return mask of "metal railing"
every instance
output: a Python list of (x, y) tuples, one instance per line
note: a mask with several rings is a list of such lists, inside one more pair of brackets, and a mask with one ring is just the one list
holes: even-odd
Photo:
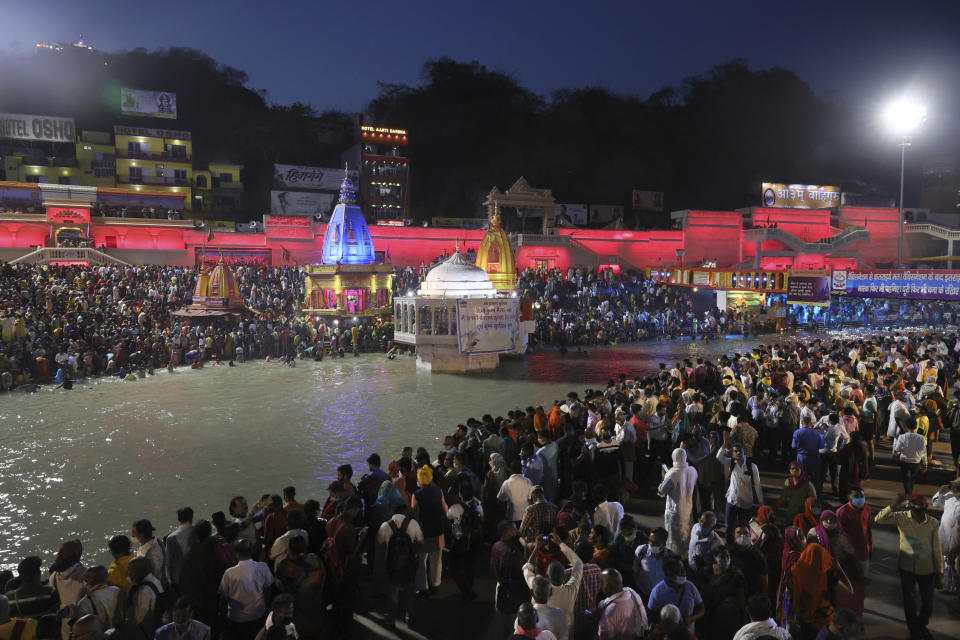
[(930, 223), (913, 223), (904, 225), (904, 233), (924, 233), (941, 239), (950, 240), (956, 240), (960, 239), (960, 230), (951, 229), (943, 226)]
[(91, 265), (110, 265), (131, 266), (130, 264), (93, 248), (61, 248), (41, 247), (20, 257), (10, 261), (10, 264), (47, 264), (61, 262), (85, 261)]

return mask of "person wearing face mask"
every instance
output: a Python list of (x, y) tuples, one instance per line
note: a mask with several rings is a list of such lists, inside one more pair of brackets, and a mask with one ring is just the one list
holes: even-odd
[(193, 618), (193, 609), (190, 599), (186, 597), (180, 597), (175, 601), (172, 611), (172, 622), (160, 627), (155, 633), (155, 640), (209, 640), (211, 636), (211, 628), (205, 624)]
[(704, 590), (704, 603), (706, 610), (704, 621), (700, 626), (700, 637), (706, 640), (725, 640), (733, 636), (747, 619), (747, 582), (741, 570), (732, 564), (730, 553), (722, 548), (716, 554), (711, 570), (711, 574)]
[(729, 548), (732, 564), (741, 570), (747, 581), (748, 592), (753, 593), (761, 592), (768, 593), (768, 571), (766, 559), (760, 551), (754, 547), (750, 533), (750, 528), (745, 525), (739, 525), (734, 532), (734, 543)]
[(693, 574), (692, 578), (700, 585), (712, 574), (715, 553), (725, 545), (722, 537), (715, 530), (717, 518), (713, 512), (707, 511), (700, 515), (698, 523), (693, 526), (691, 533), (687, 559)]
[[(873, 543), (870, 519), (870, 507), (866, 503), (864, 491), (859, 487), (853, 487), (849, 493), (849, 501), (837, 510), (837, 521), (840, 529), (851, 544), (856, 558), (861, 567), (861, 572), (864, 578), (869, 574), (869, 567), (873, 549)], [(857, 602), (845, 604), (860, 616), (863, 616), (863, 580), (861, 580), (860, 590), (861, 596)], [(858, 586), (854, 580), (855, 593)]]
[(665, 547), (667, 536), (667, 531), (660, 526), (650, 532), (647, 544), (640, 545), (635, 552), (634, 567), (634, 574), (638, 591), (646, 600), (656, 585), (664, 579), (663, 565), (666, 560), (678, 558), (675, 554)]
[(784, 481), (783, 491), (777, 502), (777, 506), (785, 508), (788, 521), (792, 521), (795, 516), (804, 512), (804, 506), (806, 501), (811, 498), (816, 499), (816, 491), (813, 485), (807, 478), (799, 461), (793, 460), (789, 465), (789, 476)]
[(808, 535), (815, 534), (822, 545), (829, 551), (841, 568), (848, 579), (852, 588), (852, 593), (847, 594), (839, 593), (837, 600), (840, 606), (862, 611), (865, 592), (865, 586), (862, 566), (857, 558), (853, 545), (840, 527), (835, 512), (828, 510), (822, 512), (820, 525), (810, 531)]
[[(927, 500), (925, 496), (916, 493), (906, 497), (900, 493), (893, 503), (880, 511), (875, 518), (876, 524), (893, 524), (899, 529), (899, 568), (905, 620), (912, 639), (930, 637), (927, 627), (932, 612), (934, 588), (939, 581), (943, 565), (943, 560), (939, 536), (939, 521), (926, 514)], [(916, 590), (920, 592), (921, 606), (918, 613), (916, 603)], [(905, 501), (909, 505), (907, 510), (898, 509)]]
[(636, 549), (639, 545), (640, 541), (636, 534), (636, 523), (631, 515), (625, 515), (620, 521), (620, 529), (610, 546), (611, 550), (611, 566), (619, 571), (625, 584), (630, 585), (634, 584), (633, 566)]
[(668, 532), (667, 546), (673, 551), (679, 553), (686, 549), (689, 544), (689, 527), (697, 478), (697, 471), (687, 464), (687, 454), (685, 449), (675, 448), (672, 455), (673, 466), (665, 475), (662, 482), (658, 488), (658, 495), (667, 499), (664, 514), (665, 526)]
[(738, 443), (730, 444), (729, 433), (724, 433), (724, 447), (719, 450), (716, 456), (726, 471), (729, 484), (726, 492), (725, 523), (728, 542), (732, 541), (734, 529), (737, 525), (746, 524), (752, 515), (753, 507), (764, 504), (763, 493), (758, 469), (755, 463), (747, 458), (744, 447)]
[(693, 631), (695, 622), (704, 616), (705, 612), (704, 603), (698, 590), (693, 583), (687, 581), (686, 572), (683, 562), (678, 557), (672, 557), (664, 561), (663, 566), (664, 579), (653, 588), (648, 601), (647, 610), (651, 616), (659, 616), (659, 612), (666, 604), (672, 604), (678, 607), (688, 628)]
[(789, 599), (788, 620), (792, 620), (796, 626), (789, 628), (793, 636), (804, 639), (814, 638), (821, 629), (828, 624), (835, 610), (837, 589), (850, 591), (849, 585), (829, 551), (818, 542), (816, 536), (808, 536), (804, 550), (785, 576), (785, 580), (789, 586)]

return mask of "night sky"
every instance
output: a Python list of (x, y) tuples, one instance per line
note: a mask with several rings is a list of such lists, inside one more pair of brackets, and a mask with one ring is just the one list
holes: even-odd
[(360, 109), (377, 94), (377, 81), (416, 84), (424, 60), (445, 55), (461, 61), (477, 60), (491, 68), (513, 74), (521, 84), (545, 96), (555, 89), (595, 85), (640, 97), (739, 56), (756, 69), (779, 65), (795, 71), (822, 96), (868, 108), (909, 87), (929, 105), (931, 120), (956, 120), (957, 79), (960, 75), (960, 3), (950, 0), (927, 2), (836, 0), (832, 2), (769, 2), (737, 1), (666, 2), (468, 1), (440, 2), (423, 0), (339, 2), (324, 1), (173, 0), (157, 3), (122, 0), (52, 0), (4, 1), (0, 3), (0, 50), (29, 52), (37, 41), (74, 42), (82, 31), (87, 42), (103, 50), (184, 46), (202, 50), (221, 62), (247, 71), (252, 89), (266, 89), (268, 100), (275, 103), (308, 102), (319, 108)]

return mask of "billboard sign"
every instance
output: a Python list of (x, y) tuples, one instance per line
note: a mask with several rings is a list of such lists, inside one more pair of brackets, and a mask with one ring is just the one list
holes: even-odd
[(121, 114), (126, 115), (173, 119), (177, 119), (177, 109), (176, 94), (172, 92), (140, 90), (136, 89), (122, 88), (120, 98)]
[(623, 219), (623, 207), (618, 205), (590, 205), (589, 210), (589, 220), (591, 224), (606, 224), (615, 220)]
[(459, 352), (465, 354), (497, 353), (514, 351), (520, 337), (519, 328), (519, 304), (517, 298), (490, 298), (488, 299), (459, 299), (457, 303), (458, 321), (457, 325)]
[[(274, 187), (280, 189), (303, 189), (339, 191), (344, 175), (343, 169), (274, 164)], [(348, 174), (356, 186), (359, 178), (359, 172), (351, 169)]]
[(832, 278), (832, 292), (849, 296), (909, 299), (929, 299), (955, 301), (960, 301), (960, 271), (938, 270), (834, 270)]
[(279, 191), (273, 190), (271, 194), (271, 214), (281, 216), (323, 216), (331, 212), (335, 204), (336, 194), (330, 193), (287, 191)]
[(570, 223), (576, 225), (586, 225), (589, 218), (589, 207), (585, 204), (556, 204), (555, 214), (558, 221), (562, 218), (566, 219)]
[(641, 211), (662, 212), (664, 209), (664, 196), (663, 192), (639, 190), (635, 189), (632, 192), (632, 209), (635, 211)]
[(76, 131), (74, 119), (51, 116), (5, 113), (0, 113), (0, 138), (7, 138), (34, 141), (76, 143)]
[(840, 206), (840, 189), (836, 186), (808, 185), (775, 183), (766, 183), (762, 184), (762, 206), (773, 208), (823, 209)]
[(787, 284), (787, 304), (822, 306), (829, 306), (831, 291), (831, 278), (826, 275), (790, 275)]

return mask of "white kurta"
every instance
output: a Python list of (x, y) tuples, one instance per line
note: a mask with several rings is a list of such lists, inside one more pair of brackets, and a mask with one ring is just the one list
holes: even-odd
[(686, 463), (687, 456), (685, 449), (678, 448), (673, 451), (673, 467), (668, 471), (658, 489), (658, 494), (666, 498), (666, 503), (664, 516), (665, 526), (668, 533), (667, 546), (673, 551), (682, 555), (686, 553), (689, 545), (690, 524), (693, 505), (693, 498), (697, 477), (697, 471)]

